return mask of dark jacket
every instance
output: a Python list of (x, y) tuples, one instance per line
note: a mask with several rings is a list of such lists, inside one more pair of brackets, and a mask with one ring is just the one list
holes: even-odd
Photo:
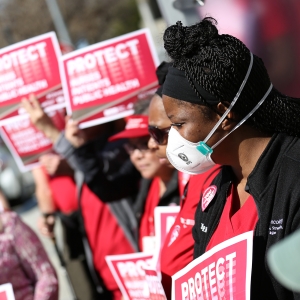
[(124, 140), (108, 143), (107, 140), (108, 136), (103, 136), (96, 140), (89, 142), (78, 148), (74, 148), (66, 139), (62, 133), (60, 137), (54, 146), (55, 151), (67, 159), (69, 164), (75, 169), (80, 171), (85, 174), (85, 182), (92, 192), (100, 198), (102, 202), (110, 202), (122, 199), (122, 198), (134, 195), (138, 193), (141, 176), (131, 162), (123, 146)]
[[(120, 143), (118, 144), (107, 142), (107, 136), (103, 136), (96, 140), (88, 143), (77, 149), (72, 146), (62, 133), (54, 146), (55, 151), (66, 158), (71, 167), (82, 175), (78, 174), (77, 178), (81, 178), (80, 185), (84, 181), (93, 193), (104, 202), (107, 202), (111, 212), (115, 216), (125, 235), (135, 251), (138, 251), (138, 245), (136, 239), (137, 225), (132, 208), (132, 199), (128, 196), (137, 194), (140, 176), (138, 172), (128, 164), (128, 157)], [(120, 183), (117, 174), (122, 177), (125, 168), (127, 177)], [(113, 179), (117, 176), (117, 180)]]
[[(263, 153), (259, 159), (252, 173), (249, 175), (246, 187), (246, 191), (253, 196), (256, 204), (259, 218), (254, 232), (253, 249), (252, 277), (251, 282), (251, 299), (257, 300), (276, 299), (284, 300), (295, 299), (300, 299), (300, 295), (292, 292), (286, 289), (277, 282), (271, 274), (266, 262), (266, 253), (271, 245), (272, 245), (300, 227), (300, 142), (299, 138), (287, 136), (283, 134), (274, 134), (271, 140)], [(193, 229), (193, 236), (195, 241), (194, 254), (195, 259), (204, 253), (207, 245), (218, 224), (226, 201), (228, 189), (234, 178), (234, 175), (230, 167), (224, 166), (211, 184), (217, 185), (217, 192), (214, 198), (204, 212), (201, 210), (201, 202), (198, 206), (195, 217), (195, 225)], [(201, 223), (208, 228), (206, 233), (201, 230)], [(276, 222), (282, 226), (275, 226)]]

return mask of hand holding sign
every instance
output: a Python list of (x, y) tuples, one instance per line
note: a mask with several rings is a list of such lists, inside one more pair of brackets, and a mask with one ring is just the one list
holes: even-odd
[(13, 156), (20, 170), (23, 172), (31, 170), (39, 165), (38, 161), (40, 156), (41, 155), (52, 151), (52, 144), (59, 136), (60, 132), (65, 126), (64, 122), (65, 110), (63, 109), (59, 109), (55, 111), (49, 111), (48, 116), (44, 116), (44, 113), (41, 109), (36, 99), (33, 100), (37, 102), (33, 105), (27, 100), (26, 104), (29, 114), (36, 116), (34, 112), (38, 111), (38, 116), (36, 119), (32, 118), (35, 123), (39, 123), (39, 126), (42, 131), (36, 128), (31, 122), (28, 116), (19, 119), (14, 122), (5, 125), (0, 128), (0, 132), (3, 139)]
[(34, 126), (45, 134), (45, 136), (49, 138), (53, 143), (58, 139), (60, 132), (53, 123), (53, 122), (50, 117), (46, 114), (40, 105), (39, 101), (35, 95), (31, 94), (28, 99), (26, 98), (22, 98), (21, 104), (24, 109), (26, 110), (30, 117), (30, 119)]
[(81, 146), (86, 143), (87, 139), (87, 137), (84, 130), (80, 129), (79, 126), (79, 122), (77, 121), (72, 120), (71, 118), (67, 116), (66, 119), (65, 136), (68, 141), (73, 145), (73, 147), (77, 148)]

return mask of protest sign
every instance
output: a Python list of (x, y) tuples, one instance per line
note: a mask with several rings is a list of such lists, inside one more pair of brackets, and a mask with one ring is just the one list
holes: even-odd
[[(52, 143), (45, 135), (32, 125), (28, 116), (26, 117), (5, 125), (0, 128), (0, 133), (3, 140), (7, 146), (16, 162), (21, 172), (25, 172), (31, 170), (39, 165), (38, 160), (40, 155), (50, 152), (52, 149)], [(57, 110), (48, 112), (48, 114), (58, 129), (62, 130), (64, 127), (65, 109), (59, 109)]]
[(99, 113), (122, 104), (127, 100), (134, 97), (140, 92), (156, 87), (158, 83), (155, 71), (158, 63), (158, 59), (152, 42), (150, 33), (148, 29), (143, 29), (127, 34), (83, 48), (62, 56), (61, 63), (63, 88), (66, 96), (68, 115), (72, 115), (72, 119), (80, 121), (80, 127), (83, 128), (113, 120), (132, 114), (132, 106), (120, 112), (116, 110), (108, 116), (101, 116)]
[(200, 299), (205, 300), (209, 299), (250, 300), (250, 290), (252, 263), (253, 232), (251, 231), (243, 234), (239, 235), (220, 244), (208, 251), (175, 274), (172, 278), (172, 299), (181, 300), (185, 300)]
[(145, 275), (145, 268), (150, 267), (152, 259), (152, 255), (144, 253), (131, 253), (133, 254), (116, 255), (110, 256), (106, 256), (106, 260), (109, 267), (115, 280), (119, 287), (125, 300), (149, 300), (149, 290)]
[(145, 272), (145, 275), (149, 290), (149, 298), (152, 300), (167, 300), (161, 281), (156, 271), (156, 270), (148, 268), (144, 268)]
[(121, 103), (111, 107), (109, 107), (99, 112), (94, 114), (91, 116), (86, 118), (84, 122), (84, 127), (87, 127), (92, 126), (96, 124), (105, 123), (111, 121), (115, 119), (126, 117), (133, 114), (134, 113), (134, 109), (133, 108), (136, 101), (147, 98), (147, 95), (153, 95), (157, 89), (157, 87), (153, 88), (155, 89), (150, 89), (142, 93), (121, 102)]
[(56, 90), (61, 87), (60, 71), (58, 59), (61, 55), (57, 39), (54, 32), (50, 32), (12, 45), (4, 48), (0, 50), (0, 125), (7, 123), (6, 119), (19, 115), (23, 112), (19, 110), (20, 100), (32, 93), (36, 94), (42, 100), (48, 92)]
[[(65, 107), (65, 100), (62, 88), (60, 88), (56, 90), (51, 92), (43, 93), (41, 94), (37, 97), (40, 104), (40, 105), (45, 112), (50, 112), (56, 110), (58, 110)], [(6, 119), (1, 122), (1, 126), (11, 123), (15, 122), (19, 120), (28, 118), (28, 115), (26, 111), (22, 106), (18, 110), (18, 116), (15, 116), (15, 112), (8, 114)]]
[(8, 283), (0, 285), (0, 300), (15, 300), (12, 284), (11, 283)]
[(163, 245), (166, 237), (170, 229), (175, 221), (176, 217), (180, 210), (180, 206), (159, 206), (154, 208), (154, 213), (155, 235), (156, 236), (155, 251), (153, 258), (153, 266), (159, 273), (160, 269), (160, 252)]

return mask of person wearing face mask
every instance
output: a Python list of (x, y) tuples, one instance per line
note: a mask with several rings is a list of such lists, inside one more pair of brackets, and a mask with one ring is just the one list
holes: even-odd
[[(300, 161), (299, 157), (300, 143), (300, 122), (298, 116), (300, 112), (300, 100), (283, 95), (273, 86), (261, 59), (252, 53), (242, 42), (230, 35), (219, 35), (213, 18), (205, 18), (201, 22), (185, 28), (179, 21), (164, 32), (164, 46), (174, 63), (169, 69), (163, 88), (163, 104), (172, 126), (169, 133), (167, 152), (168, 159), (177, 169), (190, 174), (200, 174), (206, 172), (207, 182), (202, 186), (193, 229), (194, 247), (194, 258), (197, 258), (216, 245), (233, 237), (248, 231), (253, 231), (253, 254), (251, 284), (251, 299), (300, 299), (300, 294), (287, 290), (272, 276), (266, 264), (266, 253), (271, 246), (300, 227), (300, 178)], [(270, 229), (274, 223), (279, 222), (282, 226), (275, 233)], [(214, 169), (217, 163), (222, 166), (218, 171)]]
[[(178, 171), (178, 180), (181, 199), (180, 204), (181, 208), (176, 218), (174, 223), (170, 229), (161, 250), (159, 262), (158, 262), (162, 278), (162, 283), (167, 299), (171, 299), (171, 276), (180, 270), (193, 260), (193, 255), (194, 241), (192, 235), (192, 228), (194, 224), (194, 216), (199, 200), (202, 185), (207, 181), (206, 174), (202, 174), (191, 176), (189, 174)], [(163, 62), (158, 68), (156, 72), (159, 80), (160, 88), (157, 90), (150, 103), (149, 110), (149, 121), (148, 130), (150, 134), (150, 138), (147, 146), (154, 151), (159, 158), (161, 163), (172, 166), (166, 155), (166, 151), (171, 122), (167, 116), (163, 105), (162, 96), (163, 85), (170, 63)], [(218, 170), (219, 166), (214, 169)]]
[[(170, 121), (166, 115), (163, 105), (162, 100), (162, 93), (163, 83), (165, 79), (170, 64), (164, 61), (157, 67), (156, 72), (157, 77), (160, 85), (151, 99), (148, 112), (149, 118), (148, 131), (150, 135), (150, 138), (148, 143), (148, 147), (155, 152), (159, 159), (161, 164), (165, 164), (172, 168), (174, 168), (168, 160), (166, 156), (166, 150), (168, 138), (168, 134), (170, 130)], [(182, 197), (184, 193), (184, 189), (188, 181), (190, 176), (187, 174), (182, 172), (178, 172), (178, 180), (180, 195)]]

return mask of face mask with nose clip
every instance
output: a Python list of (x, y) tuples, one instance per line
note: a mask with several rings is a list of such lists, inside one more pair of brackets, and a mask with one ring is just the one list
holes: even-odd
[(204, 140), (197, 143), (191, 142), (183, 138), (177, 130), (172, 127), (169, 133), (168, 144), (166, 152), (167, 152), (167, 156), (171, 164), (178, 170), (182, 172), (194, 175), (195, 174), (200, 174), (205, 172), (212, 168), (215, 164), (211, 157), (214, 148), (220, 144), (227, 136), (243, 124), (260, 106), (271, 92), (273, 85), (271, 84), (268, 90), (263, 97), (253, 109), (226, 135), (224, 137), (211, 147), (209, 147), (206, 143), (211, 137), (226, 117), (238, 99), (249, 77), (253, 64), (253, 54), (251, 53), (251, 58), (250, 63), (245, 77), (236, 95), (228, 108), (210, 132)]

